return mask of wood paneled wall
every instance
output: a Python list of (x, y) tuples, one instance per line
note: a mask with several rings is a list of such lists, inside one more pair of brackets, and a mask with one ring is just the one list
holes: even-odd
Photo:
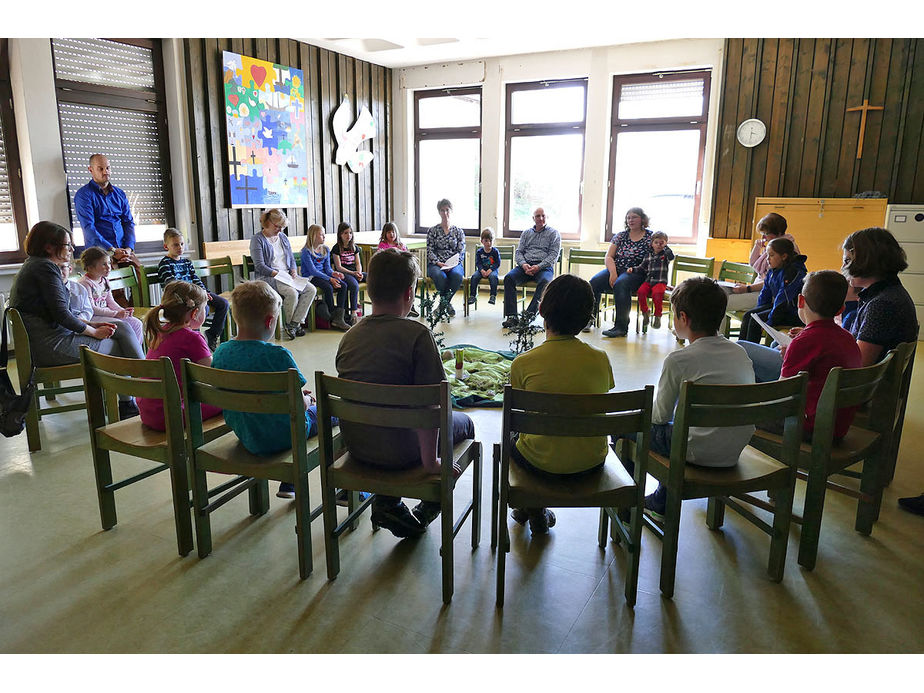
[[(225, 50), (302, 69), (305, 74), (309, 161), (313, 163), (307, 208), (285, 208), (289, 221), (288, 235), (304, 235), (309, 224), (320, 223), (331, 233), (342, 220), (350, 222), (355, 231), (378, 229), (391, 217), (392, 204), (391, 179), (391, 70), (290, 39), (262, 39), (185, 39), (187, 89), (195, 197), (193, 215), (199, 229), (199, 242), (249, 239), (259, 228), (260, 209), (234, 209), (230, 208), (221, 56)], [(344, 94), (348, 95), (355, 115), (363, 103), (368, 107), (378, 126), (371, 143), (374, 160), (360, 175), (333, 163), (336, 144), (331, 128), (331, 119)]]
[[(718, 238), (750, 238), (755, 197), (848, 197), (871, 189), (882, 192), (894, 203), (924, 203), (924, 50), (924, 39), (801, 39), (727, 39), (725, 47), (725, 66), (714, 183), (711, 236)], [(750, 150), (736, 142), (736, 128), (741, 121), (756, 116), (768, 126), (767, 139)], [(883, 111), (869, 111), (861, 160), (856, 158), (861, 113), (847, 113), (846, 108), (861, 105), (866, 98), (871, 106), (885, 106)]]

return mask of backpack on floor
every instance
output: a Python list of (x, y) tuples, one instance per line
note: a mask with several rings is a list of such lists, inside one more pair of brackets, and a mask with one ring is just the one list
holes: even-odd
[(35, 370), (34, 365), (27, 383), (21, 386), (22, 394), (17, 394), (8, 373), (8, 344), (6, 311), (4, 310), (2, 318), (2, 348), (0, 348), (0, 362), (2, 366), (0, 372), (0, 433), (6, 437), (12, 437), (21, 433), (25, 426), (25, 417), (34, 396), (35, 391), (34, 374)]

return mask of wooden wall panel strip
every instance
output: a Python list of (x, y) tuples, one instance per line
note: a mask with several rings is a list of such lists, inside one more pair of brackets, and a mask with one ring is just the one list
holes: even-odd
[(800, 196), (812, 197), (816, 195), (816, 175), (820, 153), (822, 149), (822, 131), (825, 109), (825, 101), (831, 45), (831, 39), (817, 39), (815, 43), (812, 61), (802, 161), (799, 173), (799, 184)]
[(714, 237), (723, 238), (728, 236), (731, 183), (735, 148), (735, 129), (739, 121), (737, 109), (743, 39), (728, 39), (725, 44), (725, 68), (717, 146), (718, 152), (716, 162), (712, 220)]

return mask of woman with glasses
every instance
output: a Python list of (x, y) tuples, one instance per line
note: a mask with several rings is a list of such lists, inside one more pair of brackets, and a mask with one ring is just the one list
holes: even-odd
[[(128, 328), (105, 322), (84, 322), (71, 312), (69, 306), (69, 295), (60, 269), (71, 262), (73, 250), (70, 231), (54, 222), (42, 221), (32, 227), (25, 240), (25, 249), (28, 256), (15, 278), (10, 297), (10, 306), (19, 312), (28, 333), (33, 361), (39, 367), (56, 366), (79, 362), (80, 346), (86, 345), (93, 350), (103, 354), (143, 359), (144, 355), (137, 340)], [(137, 415), (138, 411), (130, 397), (120, 395), (119, 412), (121, 418)]]

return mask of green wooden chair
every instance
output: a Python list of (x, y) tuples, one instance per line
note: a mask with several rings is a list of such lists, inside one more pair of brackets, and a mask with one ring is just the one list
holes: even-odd
[[(782, 581), (790, 525), (795, 479), (795, 463), (802, 434), (807, 374), (802, 373), (791, 378), (753, 385), (706, 385), (687, 381), (682, 384), (673, 427), (670, 459), (650, 452), (648, 471), (668, 488), (663, 528), (646, 516), (646, 525), (663, 541), (661, 567), (660, 588), (665, 597), (673, 597), (682, 502), (689, 499), (708, 498), (706, 524), (715, 531), (723, 526), (725, 507), (733, 509), (771, 537), (768, 573), (773, 581)], [(785, 420), (781, 462), (753, 447), (745, 446), (735, 466), (719, 468), (690, 465), (686, 461), (690, 427), (723, 427), (753, 425), (772, 420)], [(766, 507), (773, 515), (773, 525), (769, 524), (746, 507), (755, 491), (770, 491), (776, 495), (775, 505)]]
[[(19, 383), (27, 383), (34, 370), (35, 395), (25, 418), (28, 448), (30, 452), (41, 451), (41, 435), (38, 423), (42, 417), (86, 408), (86, 401), (67, 404), (57, 404), (57, 395), (84, 391), (83, 380), (83, 369), (80, 363), (49, 367), (40, 367), (34, 366), (31, 353), (29, 336), (19, 312), (13, 308), (9, 308), (7, 312), (16, 353), (16, 366)], [(78, 384), (62, 385), (65, 381), (80, 380)], [(47, 404), (42, 404), (43, 398)]]
[(714, 273), (715, 258), (702, 258), (693, 256), (675, 255), (672, 265), (671, 272), (670, 289), (665, 292), (664, 299), (667, 304), (666, 308), (668, 316), (668, 326), (671, 327), (673, 312), (670, 307), (670, 297), (673, 289), (678, 283), (691, 276), (703, 275), (711, 278)]
[[(757, 272), (748, 264), (723, 260), (719, 270), (717, 281), (737, 282), (745, 284), (753, 283), (757, 276)], [(739, 325), (745, 311), (737, 311), (729, 310), (726, 314), (724, 333), (726, 338), (738, 337), (739, 329), (731, 329), (731, 321), (736, 320)]]
[[(630, 554), (625, 589), (626, 604), (633, 607), (636, 600), (641, 543), (643, 507), (653, 392), (653, 386), (630, 392), (582, 395), (532, 392), (514, 389), (508, 383), (504, 391), (503, 420), (500, 445), (494, 445), (495, 482), (492, 524), (496, 529), (492, 534), (492, 548), (498, 540), (496, 604), (503, 607), (504, 598), (506, 554), (511, 550), (506, 509), (510, 507), (600, 507), (598, 543), (602, 550), (606, 547), (608, 522), (612, 522), (611, 535), (616, 544), (625, 541)], [(555, 479), (539, 475), (511, 462), (511, 451), (516, 439), (514, 433), (537, 434), (555, 436), (603, 436), (632, 433), (637, 435), (640, 464), (636, 465), (633, 480), (611, 448), (602, 470), (579, 477)], [(631, 509), (629, 530), (617, 517), (618, 509)]]
[[(106, 531), (117, 525), (115, 492), (165, 470), (170, 473), (178, 551), (181, 556), (187, 555), (193, 548), (192, 524), (190, 519), (189, 490), (183, 423), (179, 390), (174, 369), (169, 358), (163, 357), (157, 360), (132, 359), (101, 355), (84, 346), (81, 350), (81, 363), (84, 373), (90, 440), (102, 527)], [(114, 401), (118, 394), (162, 400), (164, 404), (166, 431), (160, 432), (145, 426), (137, 416), (121, 421), (117, 417), (106, 417), (104, 401)], [(155, 462), (156, 466), (114, 483), (110, 459), (112, 451)], [(206, 431), (211, 434), (228, 429), (219, 415), (206, 422)]]
[[(793, 520), (802, 524), (798, 563), (810, 571), (816, 563), (826, 490), (831, 489), (858, 499), (855, 528), (860, 534), (869, 535), (879, 512), (896, 406), (894, 389), (883, 396), (893, 398), (888, 402), (876, 398), (877, 390), (886, 380), (895, 353), (891, 352), (884, 360), (873, 366), (855, 369), (833, 368), (828, 375), (817, 406), (812, 443), (802, 443), (794, 463), (802, 471), (797, 475), (806, 481), (803, 515)], [(866, 426), (852, 425), (841, 442), (835, 446), (833, 438), (837, 410), (845, 407), (859, 406), (869, 402), (873, 403)], [(752, 440), (752, 447), (781, 460), (781, 437), (758, 429)], [(847, 468), (862, 462), (859, 491), (828, 481), (831, 475), (843, 473)]]
[(150, 307), (145, 305), (146, 299), (141, 288), (141, 284), (138, 278), (138, 270), (132, 265), (124, 267), (113, 267), (108, 276), (109, 285), (112, 291), (123, 289), (130, 293), (134, 316), (143, 321)]
[[(318, 371), (316, 375), (321, 452), (321, 472), (328, 579), (333, 580), (340, 573), (339, 538), (371, 503), (372, 496), (350, 512), (344, 521), (337, 525), (335, 490), (361, 491), (440, 502), (442, 511), (440, 517), (443, 603), (449, 604), (454, 591), (453, 568), (453, 540), (470, 514), (472, 519), (472, 549), (476, 548), (480, 540), (482, 461), (481, 442), (466, 440), (452, 447), (451, 407), (448, 383), (444, 380), (440, 384), (412, 386), (370, 384), (332, 377)], [(333, 445), (333, 428), (330, 424), (331, 415), (352, 423), (408, 429), (440, 429), (440, 474), (431, 474), (420, 466), (407, 470), (389, 470), (372, 467), (354, 458), (348, 451), (340, 454)], [(455, 518), (453, 492), (457, 482), (453, 469), (454, 462), (464, 473), (469, 466), (473, 467), (472, 497)]]
[[(234, 286), (234, 268), (230, 256), (209, 258), (200, 258), (191, 261), (197, 274), (205, 284), (208, 277), (215, 277), (215, 292), (230, 303), (232, 293)], [(229, 310), (223, 332), (224, 341), (229, 340), (236, 331), (234, 327), (230, 310)], [(212, 321), (212, 316), (209, 316), (208, 321)]]
[(884, 402), (895, 402), (894, 416), (886, 469), (884, 476), (884, 484), (889, 485), (893, 479), (901, 440), (906, 408), (908, 401), (916, 348), (916, 342), (902, 343), (894, 351), (893, 364), (886, 377), (886, 382), (880, 392)]
[[(590, 250), (571, 247), (568, 253), (568, 273), (572, 273), (572, 265), (584, 265), (601, 266), (605, 267), (606, 250)], [(605, 320), (607, 310), (611, 310), (615, 311), (615, 302), (612, 293), (604, 292), (601, 298), (602, 303), (595, 318), (596, 325), (602, 325), (602, 321)], [(632, 300), (637, 303), (637, 297), (633, 295)]]
[[(321, 512), (321, 506), (311, 509), (307, 474), (320, 464), (318, 438), (306, 438), (305, 407), (297, 370), (291, 369), (285, 372), (237, 372), (201, 366), (184, 359), (183, 396), (186, 403), (185, 418), (188, 431), (187, 454), (192, 480), (193, 504), (198, 555), (203, 559), (212, 552), (210, 514), (245, 490), (249, 493), (249, 513), (258, 517), (269, 510), (268, 479), (295, 485), (295, 503), (299, 574), (305, 580), (313, 570), (310, 524)], [(233, 431), (210, 440), (205, 435), (201, 413), (201, 404), (209, 404), (237, 412), (289, 415), (291, 449), (272, 455), (255, 455), (246, 450)], [(233, 479), (212, 488), (208, 487), (207, 472), (231, 475)], [(334, 431), (335, 444), (339, 445), (339, 431)]]

